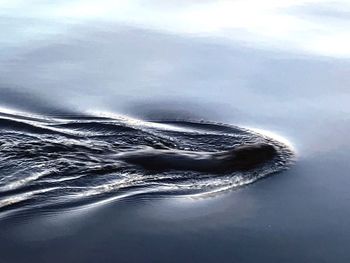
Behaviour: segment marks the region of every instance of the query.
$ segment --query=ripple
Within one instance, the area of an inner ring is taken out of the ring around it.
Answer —
[[[93,114],[90,116],[57,118],[37,115],[0,112],[0,214],[44,208],[60,209],[98,203],[136,195],[160,193],[171,195],[201,195],[231,189],[254,182],[259,179],[286,169],[293,163],[294,154],[290,146],[280,140],[249,129],[218,123],[187,121],[171,121],[153,122],[133,119],[126,116]],[[263,158],[251,166],[251,159],[256,157],[262,148]],[[244,168],[237,169],[239,160],[245,164]],[[267,149],[273,149],[273,154],[265,155]],[[237,149],[243,149],[241,155]],[[217,169],[222,166],[226,169]]]

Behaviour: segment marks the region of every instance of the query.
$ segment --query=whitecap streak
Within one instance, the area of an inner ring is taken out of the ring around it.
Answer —
[[[43,171],[37,172],[35,172],[28,176],[22,179],[8,183],[0,188],[0,192],[3,191],[8,191],[16,189],[26,185],[31,182],[35,181],[52,173],[53,172],[58,171],[55,169],[48,169]]]
[[[26,201],[33,197],[37,195],[46,193],[58,189],[58,187],[53,187],[51,188],[50,188],[38,190],[27,192],[24,193],[11,196],[1,199],[0,200],[0,208],[13,205],[21,202]]]
[[[182,132],[188,132],[193,131],[193,130],[180,127],[172,125],[153,122],[146,121],[139,119],[133,118],[125,115],[112,113],[111,112],[101,111],[87,111],[87,113],[92,115],[95,116],[109,118],[117,120],[120,120],[129,125],[132,127],[136,127],[140,128],[140,127],[157,129],[166,130],[170,130]]]

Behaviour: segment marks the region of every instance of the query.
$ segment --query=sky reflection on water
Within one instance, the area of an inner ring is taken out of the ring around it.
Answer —
[[[172,200],[158,197],[136,201],[130,200],[98,209],[96,213],[74,217],[74,225],[50,214],[45,222],[49,227],[36,219],[13,224],[7,223],[0,241],[5,252],[2,256],[7,262],[30,259],[37,261],[43,246],[45,253],[40,260],[68,262],[120,259],[144,260],[157,258],[178,262],[191,258],[195,262],[215,262],[219,259],[223,261],[254,262],[261,260],[278,262],[349,262],[350,258],[347,248],[350,238],[348,201],[350,180],[348,174],[350,145],[349,134],[350,92],[350,2],[346,0],[332,1],[323,0],[249,1],[161,1],[157,0],[131,1],[45,1],[3,0],[0,4],[0,107],[5,111],[35,112],[43,114],[68,114],[92,112],[127,115],[140,118],[165,118],[175,116],[186,119],[205,119],[267,130],[288,139],[297,150],[298,160],[295,168],[280,175],[212,199],[196,201]],[[77,255],[76,250],[86,251]]]

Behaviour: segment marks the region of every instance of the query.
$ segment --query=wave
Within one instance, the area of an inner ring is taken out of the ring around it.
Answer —
[[[288,168],[293,161],[293,151],[286,145],[276,140],[244,128],[217,123],[189,121],[143,121],[124,116],[101,116],[96,114],[77,116],[54,117],[26,114],[0,113],[0,214],[4,214],[41,209],[58,209],[74,207],[143,194],[200,195],[226,190],[251,183],[259,179]]]

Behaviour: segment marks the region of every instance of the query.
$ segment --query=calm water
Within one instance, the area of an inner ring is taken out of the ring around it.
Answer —
[[[99,5],[94,1],[58,1],[54,5],[40,0],[30,4],[20,1],[6,1],[0,4],[0,65],[0,133],[1,161],[0,262],[281,262],[350,262],[350,224],[350,183],[349,168],[350,94],[349,5],[345,2],[301,1],[279,4],[269,0],[265,4],[218,1],[188,2],[131,1],[127,4],[104,0]],[[216,176],[174,172],[151,173],[139,178],[143,172],[123,166],[111,157],[121,151],[142,145],[179,150],[222,150],[244,142],[267,140],[294,151],[296,160],[289,170],[284,170],[285,163],[272,162],[253,174]],[[256,182],[255,178],[276,171],[281,171]]]

